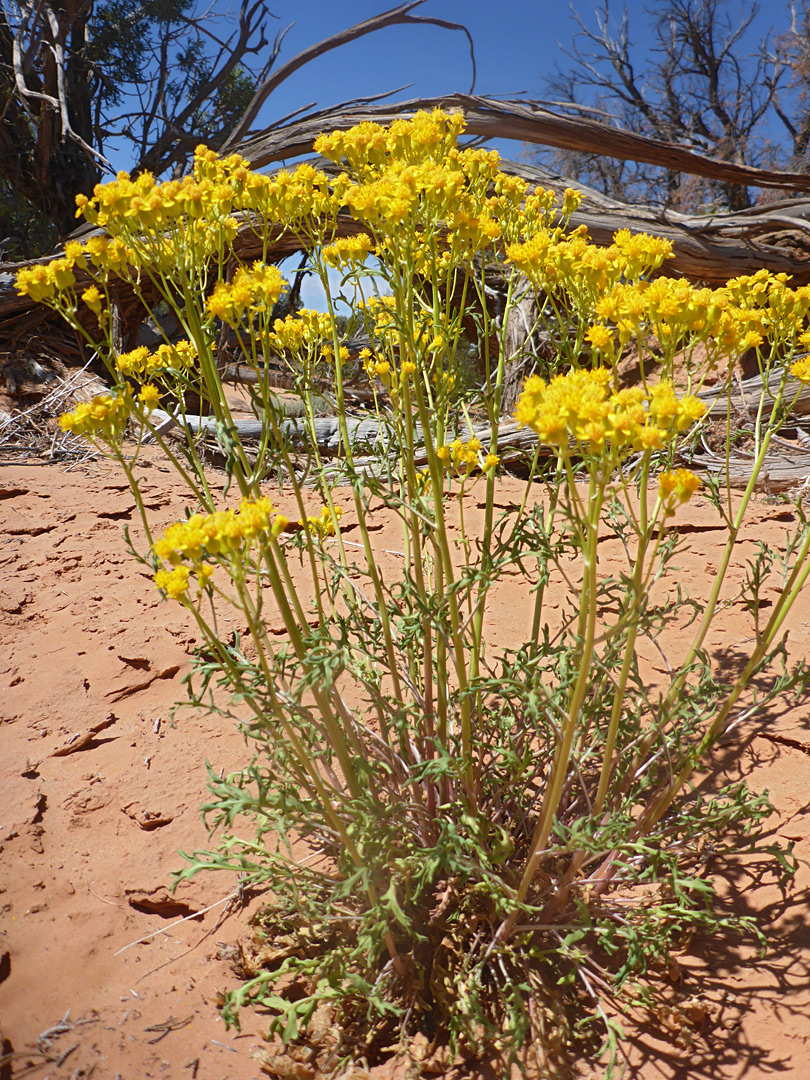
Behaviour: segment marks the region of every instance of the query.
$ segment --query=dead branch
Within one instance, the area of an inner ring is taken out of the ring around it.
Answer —
[[[469,41],[473,76],[470,91],[475,87],[475,62],[473,42],[470,33],[463,25],[436,18],[410,15],[411,11],[422,4],[425,0],[410,0],[410,1],[348,28],[302,51],[285,64],[273,75],[266,79],[258,88],[239,122],[220,148],[223,153],[236,147],[248,137],[250,129],[261,107],[273,91],[296,71],[309,62],[326,53],[383,28],[396,25],[433,25],[446,29],[462,31]]]

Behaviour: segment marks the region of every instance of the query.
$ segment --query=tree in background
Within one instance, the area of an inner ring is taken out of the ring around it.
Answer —
[[[310,60],[361,36],[395,24],[433,25],[468,33],[463,26],[440,19],[409,14],[425,0],[410,0],[310,47],[277,68],[276,64],[287,28],[268,38],[268,21],[276,19],[263,0],[244,0],[235,19],[198,0],[17,0],[2,0],[0,7],[0,258],[29,257],[46,250],[75,227],[75,195],[89,194],[105,172],[112,172],[107,151],[127,152],[133,174],[147,170],[158,176],[184,172],[196,145],[202,142],[215,149],[230,149],[249,136],[262,106],[277,86]]]
[[[581,116],[597,117],[626,130],[689,148],[722,161],[765,167],[781,166],[806,171],[810,125],[810,101],[808,94],[810,67],[810,2],[800,0],[785,7],[785,26],[772,31],[750,52],[747,44],[760,8],[744,3],[737,8],[723,0],[660,0],[646,10],[649,48],[634,44],[627,7],[617,25],[611,20],[608,0],[594,11],[595,27],[573,12],[578,28],[568,53],[572,66],[558,68],[546,81],[546,91],[558,99],[553,104]],[[649,165],[566,151],[545,153],[545,160],[573,178],[626,201],[643,201],[685,211],[711,209],[740,210],[751,205],[751,193],[745,188],[666,171]]]

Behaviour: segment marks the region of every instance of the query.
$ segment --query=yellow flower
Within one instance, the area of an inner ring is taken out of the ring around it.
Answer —
[[[295,525],[297,530],[305,530],[323,538],[335,534],[335,520],[342,516],[343,510],[339,507],[334,507],[334,518],[328,506],[323,508],[319,516],[309,516],[304,520],[299,520]]]
[[[158,406],[160,399],[160,392],[158,388],[151,384],[145,384],[142,388],[138,396],[139,401],[149,413]]]
[[[666,517],[674,514],[677,505],[687,502],[700,486],[701,482],[698,476],[686,469],[681,468],[663,473],[659,476],[659,486],[660,498],[664,505]]]
[[[161,538],[154,542],[152,550],[159,559],[168,561],[171,565],[178,565],[185,559],[199,565],[205,556],[214,557],[227,557],[234,553],[241,554],[254,543],[259,543],[270,534],[273,505],[269,499],[261,498],[256,500],[243,499],[238,510],[217,511],[206,515],[196,514],[184,521],[171,524]]]
[[[288,518],[281,514],[277,514],[271,527],[270,534],[273,539],[277,539],[279,535],[286,531],[290,523]]]
[[[690,426],[705,413],[705,405],[692,395],[678,399],[671,384],[662,381],[647,393],[640,387],[626,388],[610,393],[611,373],[605,368],[590,370],[574,370],[554,378],[547,384],[541,377],[533,376],[527,380],[516,409],[516,420],[534,429],[542,442],[562,447],[573,441],[620,457],[633,451],[658,449]]]
[[[595,324],[586,332],[586,338],[591,344],[595,350],[602,352],[613,352],[614,346],[614,338],[609,328],[601,324]]]
[[[173,344],[163,344],[158,347],[155,352],[156,367],[159,369],[168,368],[179,371],[190,370],[194,368],[198,360],[198,356],[195,348],[189,340],[181,340]]]
[[[20,270],[16,275],[15,286],[20,296],[28,296],[35,302],[44,302],[50,300],[53,296],[55,291],[52,282],[48,279],[47,269],[43,264]]]
[[[322,341],[331,337],[332,325],[328,315],[311,309],[301,309],[297,313],[289,315],[283,320],[277,318],[273,325],[273,332],[268,335],[270,346],[281,353],[287,351],[295,354],[312,349]]]
[[[363,360],[363,368],[371,378],[378,377],[386,383],[389,379],[391,370],[391,366],[389,361],[383,358],[378,359],[372,356],[369,351],[369,356]]]
[[[569,217],[579,206],[583,197],[580,192],[571,188],[567,188],[564,193],[564,198],[561,208],[561,212],[564,217]]]
[[[367,234],[361,233],[354,236],[342,238],[323,248],[322,253],[323,262],[337,269],[355,264],[361,264],[374,249],[373,242]]]
[[[790,370],[791,374],[803,383],[810,383],[810,355],[797,359],[791,366]]]
[[[154,577],[156,587],[166,593],[170,598],[179,600],[187,595],[190,572],[189,566],[179,565],[168,571],[161,569],[156,571]]]
[[[235,329],[241,317],[247,314],[254,315],[261,312],[269,315],[278,299],[285,283],[283,277],[276,266],[255,262],[251,269],[241,267],[237,270],[231,283],[218,282],[206,303],[209,314],[222,320]]]
[[[133,404],[131,388],[127,385],[122,393],[116,396],[106,395],[98,395],[90,401],[80,403],[71,413],[63,414],[59,419],[59,424],[62,430],[83,436],[92,441],[98,440],[112,446],[122,442]]]
[[[116,360],[116,367],[122,375],[136,378],[150,374],[154,369],[153,358],[146,346],[140,346],[128,352],[119,354]]]
[[[739,347],[742,352],[752,348],[757,348],[763,344],[764,339],[762,334],[755,330],[749,330],[744,334],[740,340]]]
[[[76,280],[72,270],[73,260],[66,258],[53,259],[47,264],[22,269],[16,276],[15,285],[20,296],[28,296],[36,302],[53,303],[58,294],[72,288]]]
[[[82,297],[83,302],[99,317],[102,312],[102,295],[96,285],[93,285],[84,290]]]

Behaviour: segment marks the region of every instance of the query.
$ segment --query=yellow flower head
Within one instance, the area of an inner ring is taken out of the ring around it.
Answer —
[[[184,521],[171,524],[162,537],[153,543],[153,552],[160,559],[178,567],[184,560],[194,563],[198,568],[204,558],[227,558],[235,553],[240,557],[253,544],[260,543],[271,534],[273,505],[269,499],[262,498],[255,500],[243,499],[238,511],[229,510],[219,511],[204,515],[196,514]]]
[[[660,497],[664,507],[666,517],[674,514],[676,507],[681,504],[687,502],[700,486],[701,482],[698,476],[686,469],[681,468],[676,470],[662,473],[659,477],[659,487]]]
[[[71,289],[77,283],[73,271],[74,260],[67,258],[58,258],[44,264],[26,268],[18,272],[15,283],[18,294],[22,296],[29,296],[33,301],[47,303],[53,306],[58,294]]]
[[[699,399],[689,396],[678,399],[670,383],[662,382],[646,393],[640,386],[611,391],[611,375],[608,369],[598,368],[590,371],[576,369],[555,377],[548,383],[536,375],[528,379],[517,405],[516,420],[534,429],[542,442],[563,447],[572,441],[619,457],[631,452],[659,448],[688,428],[705,413],[705,406]]]
[[[101,316],[102,312],[102,294],[96,285],[92,285],[83,291],[82,296],[82,300],[89,309],[97,316]]]
[[[589,328],[586,334],[586,338],[595,350],[599,352],[612,354],[615,346],[613,334],[608,327],[601,324],[595,324]]]
[[[147,411],[150,412],[157,407],[160,401],[160,392],[158,388],[152,384],[145,384],[138,395],[138,399]]]
[[[810,383],[810,355],[797,359],[791,366],[790,371],[793,376],[803,383]]]
[[[220,319],[235,329],[243,316],[263,313],[269,316],[280,295],[285,282],[277,266],[257,262],[249,269],[241,267],[237,270],[231,283],[218,282],[206,303],[209,314]]]
[[[582,197],[581,192],[568,187],[565,191],[561,211],[564,217],[568,217],[575,212],[581,203]]]
[[[310,532],[322,538],[336,534],[335,521],[339,519],[343,513],[342,507],[334,507],[334,516],[328,507],[323,507],[320,515],[314,516],[309,516],[303,521],[297,522],[297,527]]]
[[[179,565],[169,571],[162,569],[157,570],[154,576],[155,586],[165,592],[170,598],[179,600],[186,599],[189,581],[190,571],[189,566]]]
[[[127,424],[133,405],[132,393],[128,384],[122,393],[116,396],[106,394],[97,396],[88,402],[81,402],[72,412],[60,416],[59,423],[62,430],[83,436],[92,441],[98,441],[111,446],[119,446],[123,440]]]
[[[354,236],[342,238],[323,248],[322,257],[325,264],[338,269],[348,266],[362,264],[374,248],[373,242],[367,234],[360,233]]]
[[[448,468],[452,465],[459,474],[468,477],[475,468],[482,467],[479,461],[481,446],[480,440],[475,437],[465,442],[458,438],[449,445],[440,446],[436,448],[436,455],[443,467]],[[488,463],[487,468],[494,467],[493,462],[488,460],[496,455],[488,455],[487,459]]]
[[[287,352],[295,354],[312,351],[323,341],[332,337],[332,324],[328,314],[305,308],[287,316],[284,320],[276,319],[273,325],[273,332],[267,336],[271,347],[280,353]]]

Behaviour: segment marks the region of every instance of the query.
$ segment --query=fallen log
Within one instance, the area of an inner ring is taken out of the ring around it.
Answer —
[[[376,418],[345,417],[346,429],[352,452],[364,450],[386,454],[392,426]],[[182,420],[161,410],[154,410],[151,419],[158,434],[168,434],[173,430],[182,432],[184,424],[193,435],[203,432],[217,440],[219,425],[215,417],[184,414]],[[502,455],[522,456],[534,450],[538,442],[537,434],[513,421],[500,424],[498,431],[498,453]],[[325,458],[336,458],[344,452],[339,418],[335,416],[313,418],[312,431],[318,451]],[[304,417],[285,417],[277,420],[279,431],[292,450],[306,450],[313,447],[308,426]],[[260,438],[267,424],[259,419],[235,418],[232,429],[244,440],[250,441]],[[490,424],[464,424],[452,435],[466,440],[477,437],[488,450],[490,442]],[[424,448],[421,425],[415,423],[414,428],[417,445],[414,456],[415,463],[421,466],[427,462],[427,452]]]
[[[699,396],[709,405],[708,416],[713,418],[726,416],[729,410],[732,417],[743,417],[753,420],[756,416],[762,399],[763,415],[768,417],[772,411],[778,387],[782,380],[783,370],[779,365],[775,365],[767,371],[737,382],[733,387],[706,388]],[[804,416],[810,414],[810,387],[790,375],[786,380],[782,401],[790,406],[791,415]]]

